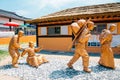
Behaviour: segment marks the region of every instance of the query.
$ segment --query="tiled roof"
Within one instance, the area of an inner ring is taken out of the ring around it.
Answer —
[[[111,3],[105,4],[95,5],[89,6],[77,7],[64,10],[54,13],[47,15],[39,18],[37,19],[42,19],[51,18],[65,16],[72,16],[77,15],[90,14],[104,13],[113,12],[120,12],[120,2],[116,2],[118,3]]]
[[[20,20],[27,20],[31,18],[26,18],[22,16],[20,16],[13,12],[7,11],[0,9],[0,16],[11,18],[17,19]]]

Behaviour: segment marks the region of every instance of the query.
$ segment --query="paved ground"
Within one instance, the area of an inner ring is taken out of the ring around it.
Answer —
[[[74,69],[68,69],[66,65],[68,61],[72,58],[73,53],[56,52],[44,51],[40,51],[42,52],[38,54],[44,55],[50,62],[45,64],[43,64],[37,68],[32,67],[27,64],[25,58],[27,57],[22,58],[19,60],[20,64],[19,63],[19,68],[12,68],[10,61],[7,64],[3,65],[0,66],[0,75],[3,75],[8,77],[17,78],[14,80],[119,80],[120,78],[120,58],[118,57],[115,58],[116,69],[114,70],[103,67],[98,65],[97,63],[99,59],[99,54],[90,54],[90,66],[89,66],[92,70],[92,72],[91,73],[87,73],[83,71],[81,57],[74,65]],[[116,55],[119,56],[120,56],[120,55]],[[1,80],[1,77],[0,79]]]

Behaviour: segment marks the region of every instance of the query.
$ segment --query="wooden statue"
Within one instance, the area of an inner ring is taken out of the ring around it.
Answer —
[[[75,45],[75,42],[81,34],[82,32],[82,31],[87,27],[83,25],[86,25],[86,20],[82,19],[78,21],[78,23],[75,22],[71,24],[72,33],[73,33],[75,37],[72,42],[69,46],[67,50],[68,51],[70,51],[73,45],[74,43]]]
[[[111,27],[108,29],[104,29],[100,35],[99,39],[101,44],[101,55],[100,59],[98,63],[101,65],[105,66],[106,67],[113,68],[114,69],[115,68],[114,59],[113,52],[110,46],[112,41],[112,32],[115,30],[116,26],[117,25],[113,24],[109,26]]]
[[[18,49],[22,49],[20,46],[19,41],[22,36],[23,36],[24,32],[23,31],[19,31],[18,34],[18,35],[13,36],[10,41],[9,46],[9,50],[8,48],[9,53],[12,58],[12,63],[13,67],[17,68],[18,66],[18,61],[20,54],[18,50]]]
[[[90,32],[91,29],[92,31],[94,27],[94,23],[90,21],[87,21],[87,22],[84,20],[79,20],[79,22],[78,23],[80,28],[84,28],[80,30],[78,30],[82,32],[79,34],[79,31],[78,33],[76,36],[78,36],[75,41],[75,52],[73,57],[69,62],[68,64],[67,64],[69,68],[73,68],[73,66],[72,65],[78,60],[80,56],[82,57],[83,67],[85,69],[82,69],[86,72],[91,72],[91,69],[88,68],[89,64],[89,56],[86,50],[85,49],[86,44],[88,41],[91,35]],[[87,23],[87,27],[86,25]]]
[[[28,56],[26,60],[28,64],[34,67],[37,67],[43,63],[45,63],[49,61],[45,58],[43,57],[45,56],[40,55],[36,55],[35,52],[40,52],[38,51],[42,50],[42,47],[34,48],[34,43],[30,41],[29,44],[29,48],[27,48],[22,52],[21,57],[23,57],[27,52],[28,54]]]

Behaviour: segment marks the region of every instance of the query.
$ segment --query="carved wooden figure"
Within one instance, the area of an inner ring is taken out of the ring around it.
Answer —
[[[34,43],[30,41],[29,44],[29,48],[27,48],[22,52],[21,57],[23,57],[27,52],[28,54],[27,59],[26,60],[28,64],[34,67],[37,67],[43,63],[49,62],[48,61],[44,56],[40,55],[36,55],[35,52],[40,52],[38,51],[42,50],[42,47],[35,48],[34,45]]]
[[[10,55],[12,59],[12,63],[13,67],[17,68],[18,66],[18,60],[20,56],[20,54],[18,50],[18,49],[22,49],[20,46],[19,41],[22,36],[23,36],[24,32],[23,31],[19,31],[18,34],[18,35],[13,36],[10,41],[8,50]]]
[[[91,69],[88,68],[89,64],[89,56],[85,48],[87,42],[88,42],[90,35],[91,37],[90,30],[93,30],[94,26],[94,23],[90,21],[86,22],[85,20],[79,20],[78,23],[80,28],[84,27],[83,28],[83,31],[81,28],[82,31],[80,35],[79,34],[75,35],[75,36],[79,35],[77,39],[75,41],[75,52],[73,57],[69,62],[68,64],[67,64],[69,68],[73,68],[73,66],[72,65],[78,60],[81,55],[82,59],[83,65],[83,70],[86,72],[91,72]],[[86,25],[87,23],[87,27]]]
[[[100,59],[98,63],[101,65],[105,66],[106,67],[113,68],[114,69],[115,68],[114,59],[113,52],[110,46],[112,41],[112,32],[115,30],[116,26],[115,24],[112,24],[109,29],[104,29],[100,35],[99,39],[101,44],[101,55]]]

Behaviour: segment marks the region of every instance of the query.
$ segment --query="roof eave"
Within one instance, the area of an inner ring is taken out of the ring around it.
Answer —
[[[106,14],[110,13],[108,14],[112,13],[110,14],[115,13],[120,13],[120,11],[115,11],[117,12],[108,12],[96,13],[92,13],[80,14],[81,13],[72,15],[67,15],[55,16],[42,18],[32,19],[34,20],[28,20],[27,23],[41,23],[45,21],[48,21],[61,19],[66,18],[67,19],[71,19],[71,17],[78,16],[87,16],[85,17],[92,15]]]

